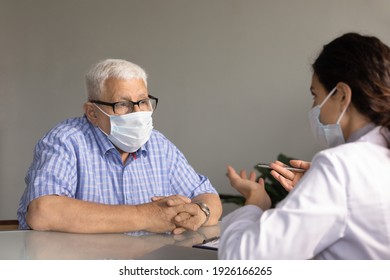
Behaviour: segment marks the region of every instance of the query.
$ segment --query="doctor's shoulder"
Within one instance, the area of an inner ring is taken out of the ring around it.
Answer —
[[[376,156],[375,155],[377,147],[373,146],[372,143],[367,142],[355,141],[357,142],[347,143],[331,148],[323,150],[317,153],[313,158],[312,163],[312,167],[318,165],[325,165],[325,169],[332,170],[337,173],[349,173],[352,167],[361,164],[365,164],[374,160],[375,160]]]
[[[320,151],[315,154],[312,160],[312,164],[325,164],[332,165],[337,164],[337,165],[343,162],[348,162],[357,156],[357,152],[361,149],[360,145],[356,145],[356,142],[352,143],[348,143],[344,144],[331,148],[325,149]]]

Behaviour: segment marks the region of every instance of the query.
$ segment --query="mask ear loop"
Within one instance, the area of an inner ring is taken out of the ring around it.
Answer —
[[[349,103],[343,110],[338,119],[336,123],[336,124],[340,124],[338,123],[342,120],[341,119],[345,113],[349,105]]]
[[[110,115],[109,115],[105,112],[97,105],[94,103],[93,103],[102,113],[110,118]],[[105,132],[97,125],[97,127],[102,133],[108,137],[110,135]]]
[[[97,103],[93,103],[103,114],[109,117],[111,116],[108,114],[97,105],[95,104]]]
[[[328,95],[319,106],[321,108],[325,103],[334,93],[337,89],[337,87],[334,88],[330,91]]]

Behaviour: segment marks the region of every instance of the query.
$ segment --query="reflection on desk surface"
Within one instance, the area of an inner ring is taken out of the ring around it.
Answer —
[[[156,250],[141,257],[140,260],[178,260],[176,259],[185,260],[214,260],[218,259],[218,254],[216,250],[212,250],[197,248],[193,248],[184,246],[166,245],[161,247]]]
[[[25,231],[8,231],[0,232],[0,259],[39,259],[43,260],[56,259],[71,259],[75,260],[82,259],[138,259],[166,245],[170,245],[190,247],[195,244],[201,243],[205,239],[219,235],[219,226],[213,226],[211,227],[204,227],[195,232],[186,232],[180,235],[164,234],[138,233],[120,234],[79,234],[56,232],[45,232],[29,230]]]

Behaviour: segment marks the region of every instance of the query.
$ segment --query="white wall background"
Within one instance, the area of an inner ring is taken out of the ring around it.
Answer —
[[[318,148],[311,137],[306,114],[311,106],[309,88],[311,76],[310,65],[324,44],[345,32],[354,31],[377,36],[390,44],[390,1],[386,0],[126,0],[0,0],[0,219],[14,219],[20,197],[24,189],[24,177],[32,158],[32,151],[38,139],[58,122],[66,118],[82,115],[82,105],[85,100],[84,74],[91,65],[104,58],[123,58],[141,65],[148,72],[150,93],[160,98],[159,106],[154,116],[155,126],[177,145],[196,169],[210,178],[217,190],[223,193],[236,193],[229,185],[225,175],[226,164],[239,168],[251,169],[256,162],[271,161],[281,152],[291,156],[309,160]]]

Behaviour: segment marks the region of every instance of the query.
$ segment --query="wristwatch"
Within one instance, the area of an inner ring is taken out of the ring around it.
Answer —
[[[205,221],[202,225],[204,225],[209,220],[210,214],[210,210],[208,206],[203,202],[193,202],[198,205],[203,212],[204,212],[206,216],[206,220]]]

